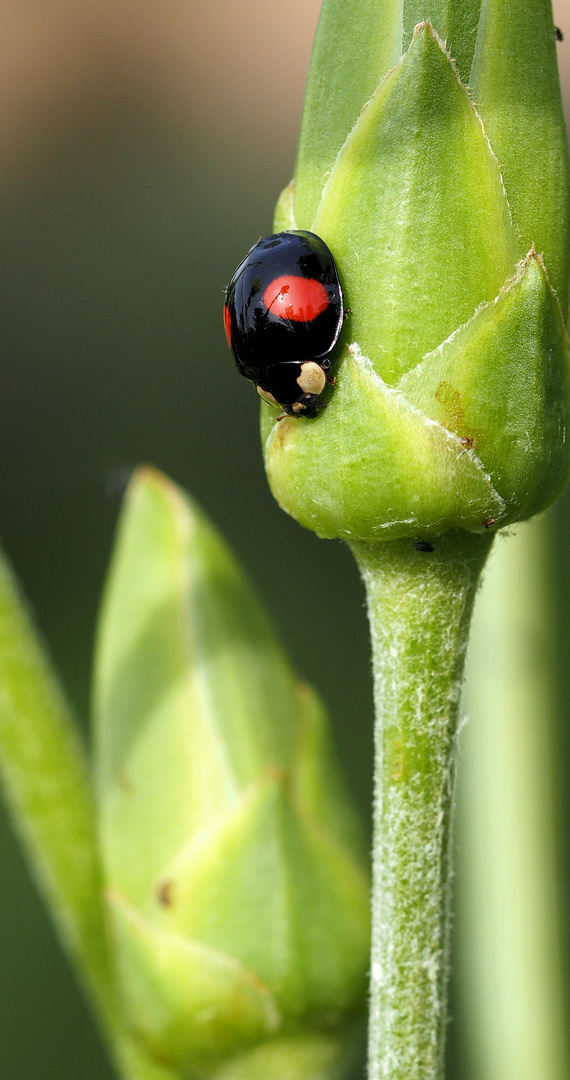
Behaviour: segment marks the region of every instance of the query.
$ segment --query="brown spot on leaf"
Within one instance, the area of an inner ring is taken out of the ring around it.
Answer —
[[[465,423],[465,419],[461,393],[448,382],[444,380],[439,385],[435,393],[435,398],[443,406],[443,414],[441,421],[445,427],[459,437],[461,443],[466,449],[470,449],[484,442],[484,433],[472,429]]]
[[[172,880],[165,880],[158,885],[157,892],[157,898],[160,904],[168,907],[173,904],[173,895],[172,897],[173,884]]]
[[[450,383],[446,381],[442,381],[439,385],[436,391],[435,396],[443,407],[444,415],[444,423],[447,428],[457,433],[459,428],[463,425],[464,417],[461,401],[461,396],[460,392],[452,387]]]

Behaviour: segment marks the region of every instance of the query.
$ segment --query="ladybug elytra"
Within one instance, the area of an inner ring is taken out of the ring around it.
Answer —
[[[240,373],[255,384],[261,397],[293,417],[315,417],[324,405],[321,395],[326,383],[331,362],[329,356],[338,338],[343,320],[343,296],[333,256],[321,238],[308,231],[286,231],[268,236],[253,246],[235,272],[227,288],[224,309],[224,324],[227,340]]]

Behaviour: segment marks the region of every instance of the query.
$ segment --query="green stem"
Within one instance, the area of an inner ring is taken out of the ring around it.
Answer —
[[[570,1074],[569,1000],[566,964],[563,884],[558,847],[563,827],[559,806],[562,787],[561,728],[556,691],[556,621],[548,518],[543,517],[518,527],[515,536],[499,536],[475,610],[469,653],[466,704],[471,718],[462,736],[458,799],[459,870],[457,878],[459,1003],[473,1075],[488,1080],[566,1080]]]
[[[442,1077],[445,1034],[450,862],[450,831],[456,748],[456,731],[469,625],[477,585],[492,539],[454,530],[435,542],[434,552],[417,551],[412,540],[352,545],[366,588],[371,629],[376,713],[371,982],[369,1054],[369,1080],[438,1080]]]

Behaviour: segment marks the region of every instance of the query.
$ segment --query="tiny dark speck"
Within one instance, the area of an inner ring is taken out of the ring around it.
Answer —
[[[427,541],[417,541],[414,546],[416,550],[424,552],[434,552],[434,545]]]
[[[157,897],[160,903],[164,906],[171,906],[173,901],[172,898],[172,886],[173,884],[171,880],[167,880],[160,884],[157,890]]]
[[[562,31],[559,27],[555,27],[556,40],[561,43],[564,39],[564,35]]]

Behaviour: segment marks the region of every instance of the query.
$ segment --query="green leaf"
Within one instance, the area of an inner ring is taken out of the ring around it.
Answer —
[[[255,973],[239,964],[232,956],[154,926],[121,897],[114,893],[111,897],[113,924],[117,940],[123,985],[128,996],[130,1021],[134,1032],[139,1031],[155,1054],[155,1065],[129,1047],[125,1056],[128,1080],[204,1080],[263,1080],[344,1080],[360,1040],[360,1024],[353,1021],[340,1028],[296,1028],[289,1034],[275,1034],[281,1019],[270,990]],[[182,1001],[194,1002],[194,1009],[181,1008]],[[231,1056],[230,1062],[219,1067],[224,1056]]]
[[[294,183],[292,180],[281,193],[275,208],[273,224],[274,233],[296,229],[296,224],[294,214],[294,199],[293,195],[294,187]]]
[[[169,1060],[183,1068],[199,1060],[218,1060],[306,1019],[308,1013],[329,1027],[342,1022],[345,1013],[359,1007],[363,997],[368,946],[368,892],[364,879],[349,857],[333,843],[324,831],[299,819],[289,796],[287,777],[273,772],[247,793],[232,814],[226,814],[210,831],[195,838],[170,866],[165,867],[162,881],[147,908],[147,919],[113,891],[111,901],[118,957],[130,1021],[161,1060]]]
[[[244,788],[270,763],[289,764],[293,753],[298,701],[295,681],[255,596],[227,549],[192,501],[157,472],[141,470],[129,490],[101,617],[95,680],[96,757],[102,838],[107,875],[133,901],[142,901],[162,868],[191,834],[236,802]]]
[[[397,63],[402,51],[402,17],[400,0],[352,0],[348,3],[337,0],[323,0],[308,77],[295,172],[294,196],[296,228],[311,229],[317,210],[325,180],[349,132],[355,123],[363,105],[372,95],[387,71]]]
[[[462,82],[468,83],[475,45],[482,0],[405,0],[403,20],[403,43],[405,49],[410,44],[415,26],[422,22],[429,22],[446,45],[457,66]]]
[[[399,389],[414,406],[472,445],[509,509],[506,514],[527,516],[555,500],[567,482],[568,467],[566,442],[570,401],[570,380],[567,340],[558,303],[552,291],[540,259],[533,252],[522,265],[516,278],[501,292],[493,304],[485,306],[471,320],[399,382]]]
[[[280,1018],[269,990],[253,972],[245,969],[232,955],[154,925],[118,893],[110,892],[109,898],[119,973],[129,1024],[160,1063],[183,1070],[215,1063],[272,1035],[278,1027]]]
[[[129,1025],[150,1055],[193,1078],[206,1062],[208,1075],[246,1049],[295,1029],[302,1046],[322,1029],[334,1028],[338,1054],[342,1058],[347,1018],[363,1006],[369,939],[369,890],[361,835],[330,746],[324,710],[311,690],[296,681],[249,586],[225,544],[190,499],[160,474],[145,468],[136,475],[127,496],[101,620],[96,677],[98,789],[104,862],[122,1000]]]
[[[356,346],[351,346],[343,355],[337,370],[337,386],[329,398],[326,411],[315,422],[287,418],[275,425],[275,412],[269,405],[262,409],[262,434],[269,485],[281,506],[305,526],[325,536],[373,540],[445,531],[449,527],[479,528],[488,517],[500,518],[505,506],[475,454],[467,454],[459,438],[412,407],[401,393],[385,384]]]
[[[446,41],[464,82],[468,82],[475,45],[482,0],[350,0],[323,0],[307,82],[295,172],[294,217],[296,224],[288,228],[311,229],[326,179],[347,136],[358,119],[361,110],[410,44],[416,24],[429,21],[442,39]]]
[[[519,240],[519,258],[533,246],[543,255],[550,279],[559,297],[565,321],[568,313],[569,198],[567,141],[558,76],[555,37],[550,0],[516,0],[515,4],[501,0],[484,0],[470,84],[488,136],[500,164]]]
[[[273,992],[280,1014],[302,1021],[307,1012],[341,1018],[343,1013],[359,1006],[363,994],[368,945],[368,884],[351,851],[336,843],[326,827],[298,809],[287,773],[272,769],[247,791],[232,813],[224,815],[205,835],[193,838],[166,869],[153,900],[156,924],[226,953],[255,974]],[[168,885],[169,905],[159,902],[166,881]]]
[[[101,875],[97,849],[93,799],[84,751],[67,705],[46,658],[8,565],[0,556],[0,776],[7,805],[26,852],[30,868],[44,896],[65,949],[77,966],[78,972],[106,1028],[115,1027],[114,994],[103,914]]]
[[[356,1031],[349,1029],[340,1040],[337,1033],[322,1032],[306,1036],[302,1041],[293,1037],[277,1039],[248,1053],[217,1074],[214,1080],[302,1080],[348,1080],[357,1074],[356,1069],[361,1063],[358,1048],[360,1031],[358,1025]],[[339,1053],[339,1042],[345,1044],[348,1051]],[[357,1054],[350,1046],[356,1042]]]
[[[315,230],[329,244],[341,270],[351,313],[349,333],[385,381],[391,384],[473,315],[478,304],[494,299],[505,279],[514,272],[518,255],[500,172],[474,108],[451,63],[429,26],[419,27],[408,53],[382,84],[345,143],[327,183],[315,223]]]

